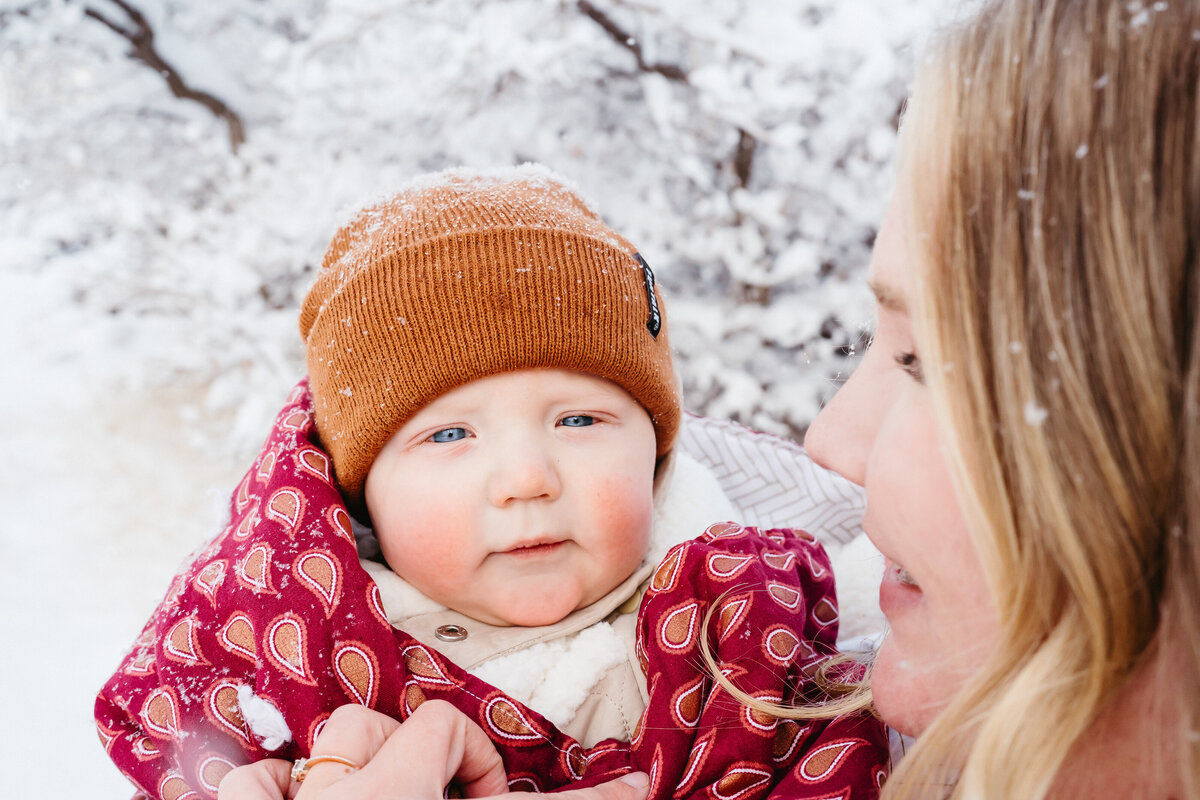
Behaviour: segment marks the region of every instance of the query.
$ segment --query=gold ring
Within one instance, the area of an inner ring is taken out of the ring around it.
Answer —
[[[306,778],[311,768],[320,763],[330,762],[342,764],[356,771],[362,768],[352,761],[343,757],[332,755],[315,755],[307,758],[300,758],[294,762],[291,772],[291,778],[298,783],[303,782]]]

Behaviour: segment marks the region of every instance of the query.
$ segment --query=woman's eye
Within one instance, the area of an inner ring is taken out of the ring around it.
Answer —
[[[923,383],[923,373],[920,359],[914,352],[900,352],[894,358],[898,366],[918,383]]]
[[[567,427],[584,427],[592,425],[595,423],[594,417],[586,415],[570,415],[562,419],[560,424]]]
[[[467,432],[464,428],[458,427],[453,427],[437,431],[430,436],[429,440],[436,443],[446,443],[458,441],[467,438]]]

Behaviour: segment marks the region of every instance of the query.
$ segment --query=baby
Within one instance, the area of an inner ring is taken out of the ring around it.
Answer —
[[[424,699],[444,698],[476,720],[498,746],[512,787],[539,791],[600,782],[635,768],[651,774],[651,797],[718,795],[723,798],[873,796],[884,773],[887,742],[878,723],[866,716],[799,722],[773,719],[725,697],[702,662],[702,636],[726,676],[759,701],[790,703],[821,700],[812,675],[834,650],[837,617],[829,559],[807,533],[719,524],[686,541],[725,513],[699,466],[672,451],[681,415],[662,302],[649,265],[562,181],[539,167],[482,173],[449,172],[427,177],[358,215],[336,234],[300,314],[309,376],[292,392],[257,460],[233,494],[230,525],[186,566],[96,704],[97,729],[113,760],[150,798],[214,797],[221,779],[233,766],[261,759],[306,757],[325,720],[340,704],[359,702],[403,721]]]

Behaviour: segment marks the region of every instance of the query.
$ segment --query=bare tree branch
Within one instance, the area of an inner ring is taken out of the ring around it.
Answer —
[[[739,137],[735,152],[733,163],[734,171],[742,188],[746,188],[749,183],[752,171],[753,161],[757,146],[757,141],[753,135],[743,128],[738,128]]]
[[[688,78],[687,73],[677,65],[659,63],[649,64],[645,59],[641,43],[632,35],[619,26],[611,17],[587,0],[578,0],[578,7],[587,16],[595,22],[617,43],[634,54],[639,71],[658,73],[673,81],[687,82]]]
[[[89,5],[85,7],[85,14],[101,23],[128,41],[131,46],[129,55],[145,64],[165,79],[170,90],[178,98],[199,103],[228,124],[231,149],[235,152],[245,140],[245,128],[240,116],[220,99],[205,91],[189,86],[175,68],[163,59],[155,46],[153,29],[141,11],[125,0],[110,0],[127,15],[132,27],[124,27]]]

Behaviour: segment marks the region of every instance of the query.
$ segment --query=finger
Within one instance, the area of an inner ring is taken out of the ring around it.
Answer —
[[[596,786],[553,793],[556,799],[567,800],[645,800],[648,794],[649,778],[645,773],[635,772]],[[545,795],[515,793],[508,796],[507,800],[523,797],[541,798]]]
[[[322,755],[340,756],[362,767],[372,761],[394,731],[400,727],[400,723],[388,716],[360,705],[351,704],[337,708],[325,724],[321,733],[314,742],[311,752],[313,756]],[[325,762],[312,765],[296,796],[297,800],[318,796],[328,787],[345,779],[353,769],[337,762]]]
[[[227,774],[221,781],[218,788],[218,800],[285,800],[293,795],[289,794],[291,781],[290,777],[291,763],[277,759],[269,759],[238,767]]]
[[[455,707],[443,701],[430,700],[424,703],[391,735],[372,761],[360,772],[346,779],[338,788],[349,798],[351,790],[357,788],[365,794],[369,791],[385,787],[397,796],[441,798],[446,784],[455,781],[469,798],[507,793],[507,781],[502,761],[494,746],[479,727]]]

